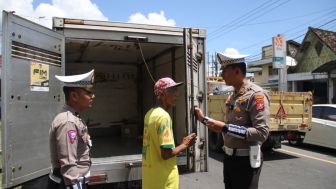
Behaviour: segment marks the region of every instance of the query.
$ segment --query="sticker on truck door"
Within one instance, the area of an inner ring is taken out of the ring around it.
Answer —
[[[48,92],[49,90],[49,65],[40,63],[33,61],[31,61],[31,67],[30,65],[31,70],[30,77],[30,87],[31,91],[41,91]]]

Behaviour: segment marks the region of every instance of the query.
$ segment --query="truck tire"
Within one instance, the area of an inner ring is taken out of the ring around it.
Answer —
[[[268,138],[262,145],[261,148],[263,152],[267,152],[272,151],[272,150],[274,146],[274,141],[272,141]]]
[[[208,137],[209,135],[209,148],[211,151],[218,152],[223,152],[222,147],[224,144],[223,138],[221,134],[222,133],[217,133],[209,130]]]

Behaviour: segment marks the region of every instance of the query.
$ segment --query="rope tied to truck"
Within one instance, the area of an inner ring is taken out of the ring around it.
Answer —
[[[140,53],[143,61],[145,65],[147,71],[150,77],[154,84],[155,82],[155,81],[151,73],[150,72],[148,65],[144,57],[140,42],[138,38],[136,39],[138,44]]]

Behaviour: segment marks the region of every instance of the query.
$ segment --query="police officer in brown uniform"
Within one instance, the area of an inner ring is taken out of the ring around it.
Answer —
[[[64,82],[64,86],[63,90],[65,95],[66,103],[61,111],[54,119],[51,126],[49,136],[52,170],[49,176],[48,189],[85,189],[90,172],[91,161],[89,152],[92,145],[87,127],[83,120],[79,117],[79,113],[86,109],[91,107],[94,96],[95,97],[92,91],[94,74],[94,70],[93,70],[85,74],[69,76],[54,76],[60,81]]]
[[[195,113],[200,121],[209,128],[217,132],[221,132],[224,139],[224,166],[223,170],[225,189],[254,189],[258,188],[258,183],[262,165],[262,156],[260,148],[261,144],[267,139],[269,132],[269,98],[262,88],[252,83],[246,79],[246,65],[243,57],[230,57],[218,52],[217,59],[222,65],[222,76],[227,85],[233,86],[234,90],[226,102],[226,113],[225,122],[218,121],[205,116],[199,108],[195,108]]]

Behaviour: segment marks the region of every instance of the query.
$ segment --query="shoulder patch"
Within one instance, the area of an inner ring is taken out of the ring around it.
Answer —
[[[255,95],[254,98],[255,100],[264,99],[264,95]]]
[[[77,137],[77,132],[74,130],[70,130],[66,132],[68,133],[67,134],[72,145],[74,143]]]
[[[256,101],[256,110],[260,112],[263,111],[264,111],[265,107],[263,95],[262,98],[257,98]]]

